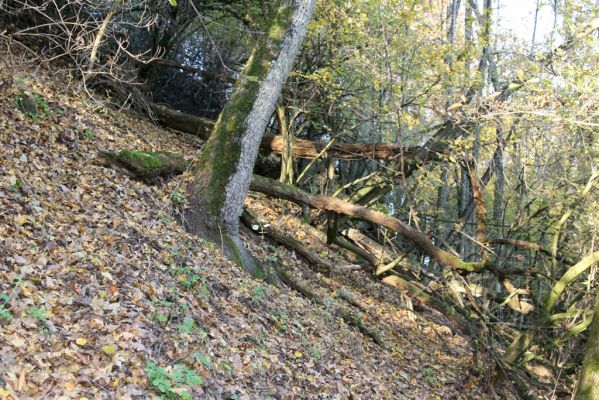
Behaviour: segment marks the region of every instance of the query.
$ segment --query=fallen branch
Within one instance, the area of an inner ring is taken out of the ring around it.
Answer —
[[[143,152],[127,150],[122,150],[118,153],[103,151],[99,152],[98,162],[102,165],[116,170],[131,177],[148,181],[152,181],[159,178],[166,178],[183,173],[189,167],[190,163],[186,161],[181,154],[163,151],[153,152]]]
[[[552,255],[551,251],[540,246],[539,244],[527,241],[514,239],[502,238],[497,238],[489,240],[490,245],[491,244],[508,245],[514,247],[529,250],[537,251],[547,256],[551,257]],[[557,259],[561,262],[567,265],[572,265],[576,263],[561,255],[557,255]]]
[[[255,174],[250,189],[272,196],[292,201],[298,204],[353,217],[359,218],[388,228],[400,234],[413,243],[425,254],[445,265],[466,272],[473,272],[481,270],[486,266],[484,262],[465,262],[450,253],[439,248],[423,233],[393,217],[386,214],[359,206],[337,198],[327,196],[310,194],[299,189]]]
[[[310,263],[310,264],[324,268],[330,271],[345,271],[355,269],[354,266],[336,266],[320,257],[309,249],[299,241],[290,236],[283,234],[272,227],[261,224],[253,213],[247,209],[244,209],[241,219],[244,224],[255,232],[262,233],[276,242],[280,243],[296,251]]]
[[[422,163],[427,161],[438,160],[439,152],[430,151],[423,147],[404,147],[400,145],[391,143],[356,144],[346,143],[335,143],[327,147],[327,143],[296,139],[292,143],[292,156],[303,158],[335,158],[353,160],[374,158],[379,159],[394,159],[401,156],[405,160],[412,160]],[[206,139],[210,136],[214,124],[212,120],[171,109],[163,105],[154,105],[153,109],[160,122],[168,127]],[[280,135],[264,135],[260,145],[261,149],[281,154],[285,149],[285,138]]]
[[[378,345],[384,348],[385,346],[380,334],[375,330],[365,325],[361,319],[350,312],[340,309],[338,309],[334,312],[343,319],[349,326],[354,326],[365,335],[369,337]],[[297,291],[309,299],[320,305],[324,305],[325,301],[321,300],[311,289],[294,279],[287,271],[283,270],[281,266],[272,264],[272,266],[279,275],[284,283],[285,282],[288,286]]]

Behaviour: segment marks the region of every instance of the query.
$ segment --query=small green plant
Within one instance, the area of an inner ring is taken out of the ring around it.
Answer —
[[[170,373],[166,369],[159,367],[152,362],[148,360],[146,366],[146,372],[150,386],[154,388],[160,395],[164,399],[176,399],[191,400],[193,395],[186,389],[196,385],[201,385],[203,381],[195,372],[184,365],[180,364],[175,365]]]
[[[48,334],[49,330],[44,324],[48,322],[47,315],[47,310],[37,307],[31,307],[26,310],[27,315],[31,316],[33,318],[37,319],[42,324],[38,323],[38,329],[41,334],[44,335]]]
[[[91,110],[95,113],[100,114],[105,114],[109,111],[108,110],[104,105],[99,103],[91,106]]]
[[[194,355],[207,369],[212,370],[213,368],[213,366],[209,358],[209,357],[206,356],[198,352],[194,352]]]
[[[257,338],[257,346],[258,348],[266,350],[267,346],[266,345],[266,336],[265,332],[261,330]]]
[[[11,312],[9,308],[9,298],[8,294],[4,293],[0,293],[0,320],[3,320],[12,321],[13,317]]]
[[[14,104],[15,108],[16,108],[35,121],[41,117],[44,117],[50,114],[51,110],[49,104],[40,96],[36,94],[30,95],[24,92],[22,94],[15,97]]]
[[[312,346],[308,348],[308,354],[313,358],[317,360],[318,360],[321,358],[321,354],[319,350],[316,347]]]
[[[189,334],[195,333],[199,336],[201,340],[205,340],[208,335],[205,331],[200,328],[191,317],[185,317],[182,322],[177,326],[180,333]]]
[[[15,183],[10,184],[9,189],[12,191],[16,191],[14,192],[20,191],[21,187],[22,189],[22,184],[21,180],[17,178],[14,182]]]
[[[209,298],[209,291],[206,284],[207,283],[206,278],[189,266],[183,265],[179,265],[171,270],[171,275],[175,277],[180,284],[186,289],[192,291],[196,291],[199,295],[201,297],[205,299]]]
[[[264,285],[257,285],[259,286],[255,287],[251,294],[253,302],[261,303],[264,299],[268,291],[268,287]]]
[[[188,317],[185,317],[182,323],[178,325],[178,328],[181,333],[185,333],[190,334],[197,328],[197,326],[195,322],[192,318]]]
[[[186,204],[186,199],[184,195],[178,190],[176,190],[172,192],[170,196],[170,200],[174,207],[175,206],[182,206]]]
[[[231,376],[233,371],[233,369],[231,365],[228,361],[223,361],[221,364],[221,368],[226,371],[229,376]]]
[[[91,140],[93,140],[97,138],[96,136],[91,129],[86,129],[83,131],[83,135],[87,138]]]
[[[168,315],[163,313],[158,312],[154,312],[152,315],[152,319],[160,323],[161,324],[165,324],[168,320]]]
[[[40,96],[34,93],[33,98],[37,106],[38,110],[42,112],[42,114],[46,114],[50,112],[50,107],[48,103]]]
[[[47,317],[46,319],[47,314],[47,310],[37,307],[31,307],[26,310],[27,315],[28,315],[42,322],[47,322]]]
[[[434,370],[431,368],[425,367],[427,368],[423,368],[422,372],[427,383],[432,384],[433,384],[437,381],[437,377]]]
[[[170,223],[174,220],[172,216],[168,215],[163,215],[161,218],[161,222],[165,225],[171,224]]]
[[[176,304],[175,302],[165,300],[161,300],[154,303],[159,309],[151,314],[152,319],[157,322],[161,324],[165,324],[169,321],[173,319],[178,319],[183,312],[182,308],[183,304]]]
[[[282,309],[278,308],[275,311],[276,325],[275,325],[278,330],[283,333],[287,332],[289,329],[289,318],[288,314],[283,311]]]

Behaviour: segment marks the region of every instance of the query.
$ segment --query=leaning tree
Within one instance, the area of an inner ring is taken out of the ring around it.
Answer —
[[[273,113],[284,83],[291,69],[314,9],[316,0],[279,0],[273,5],[267,31],[258,41],[237,81],[231,98],[222,111],[200,156],[194,182],[188,191],[190,209],[186,216],[186,224],[191,230],[222,244],[224,251],[252,274],[259,273],[259,266],[245,249],[239,237],[239,219],[252,176],[253,169],[263,134]]]

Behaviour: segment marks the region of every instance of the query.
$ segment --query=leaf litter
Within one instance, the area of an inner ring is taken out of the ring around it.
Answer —
[[[266,263],[274,258],[294,275],[336,304],[316,305],[287,287],[280,288],[252,280],[222,255],[217,246],[185,232],[176,221],[191,171],[162,185],[148,186],[94,162],[99,150],[117,151],[123,149],[180,152],[193,160],[203,144],[196,138],[164,129],[131,114],[114,112],[92,103],[62,76],[22,66],[0,70],[0,241],[0,399],[138,399],[155,398],[240,399],[481,399],[482,378],[474,369],[468,340],[452,331],[438,314],[411,312],[402,294],[374,280],[368,272],[361,270],[338,273],[318,272],[292,251],[246,231],[243,236],[249,248]],[[293,205],[252,194],[246,202],[262,219],[301,240],[334,263],[348,263],[312,237],[308,228],[294,217]],[[387,346],[383,349],[334,314],[333,307],[349,307],[333,294],[344,290],[364,307],[352,311],[380,331]],[[23,88],[38,95],[47,105],[47,112],[34,118],[15,109],[14,98]]]

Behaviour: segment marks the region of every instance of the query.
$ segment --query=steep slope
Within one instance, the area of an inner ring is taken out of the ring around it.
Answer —
[[[332,300],[319,307],[291,289],[274,287],[251,279],[221,255],[217,247],[185,232],[176,221],[179,208],[185,206],[184,188],[191,176],[189,172],[163,185],[148,186],[96,163],[98,151],[123,149],[176,151],[193,158],[203,144],[194,138],[158,128],[148,121],[98,106],[63,77],[20,65],[0,71],[0,280],[0,396],[7,399],[131,399],[154,398],[240,399],[292,398],[329,399],[473,399],[480,398],[480,378],[474,373],[467,339],[453,334],[448,327],[433,321],[432,314],[417,314],[407,309],[401,294],[372,280],[364,270],[324,275],[312,270],[298,255],[251,233],[244,235],[249,248],[266,261],[277,261],[299,278]],[[353,311],[381,333],[387,346],[383,349],[335,314],[335,307],[349,307],[337,295],[347,290],[363,307]],[[271,219],[289,232],[301,232],[296,219],[280,217],[292,206],[270,202],[262,196],[251,196],[247,203],[266,220]],[[25,99],[34,100],[36,115],[28,115],[19,109]],[[336,263],[340,259],[315,242],[314,249]]]

